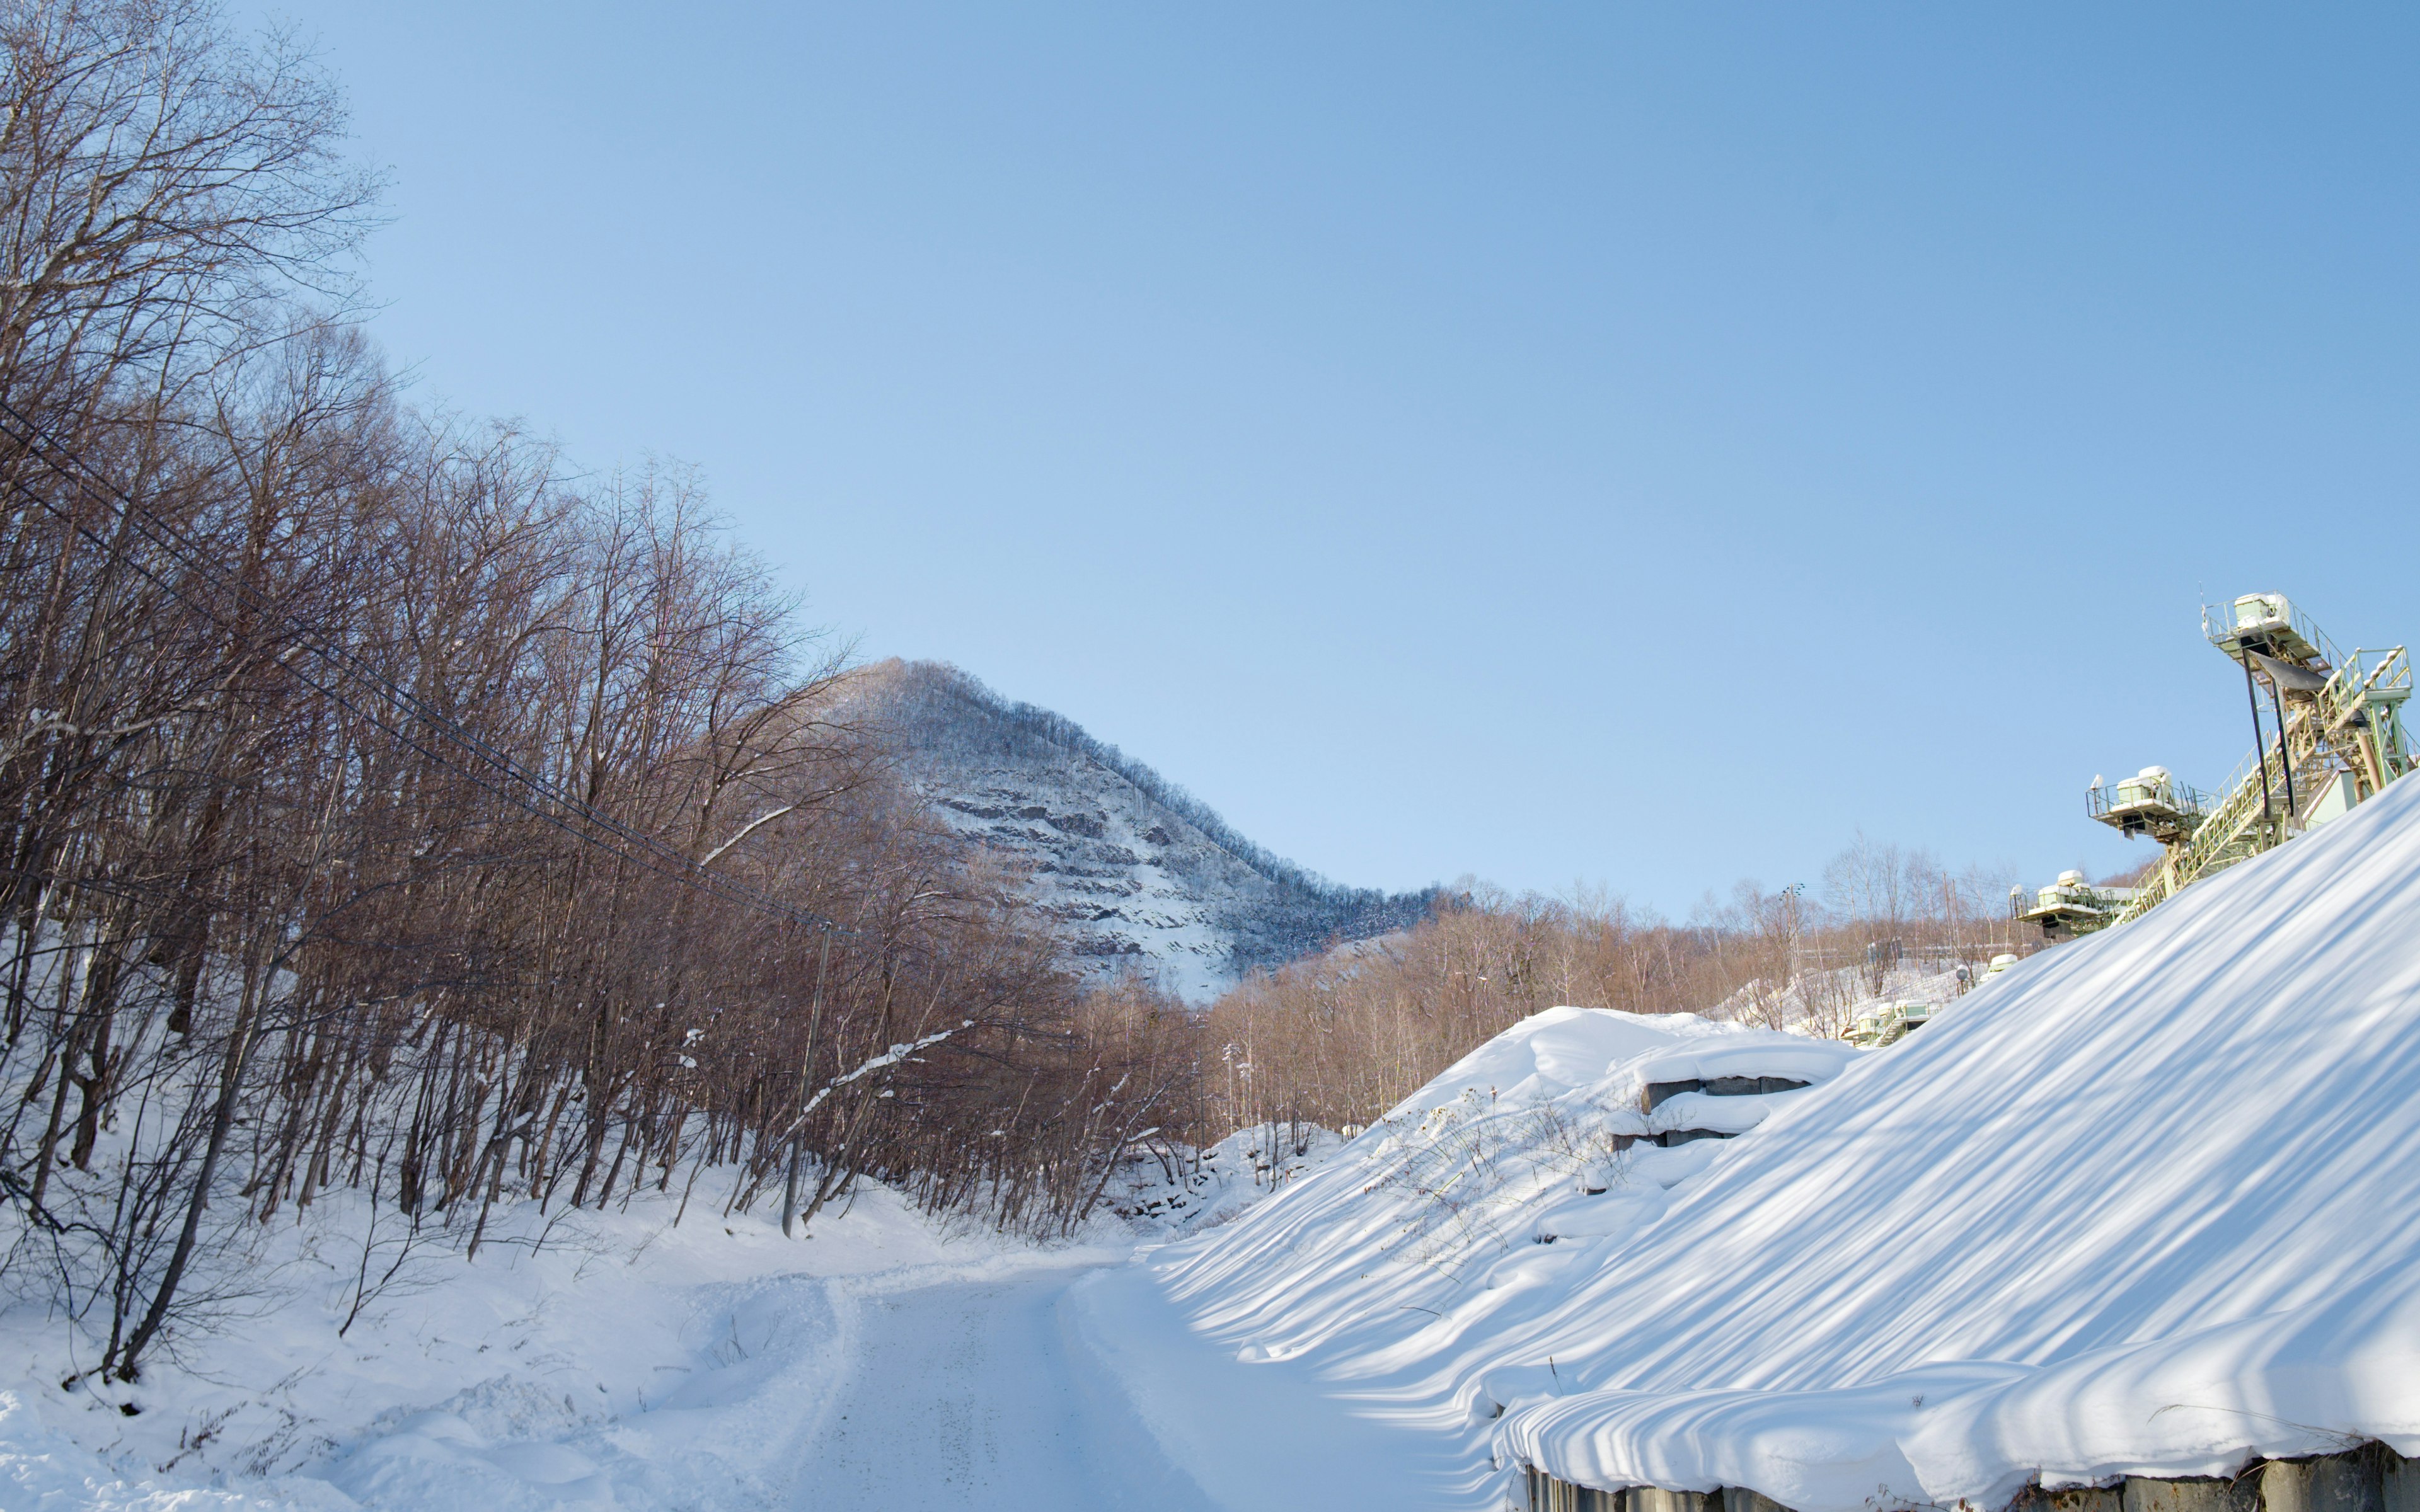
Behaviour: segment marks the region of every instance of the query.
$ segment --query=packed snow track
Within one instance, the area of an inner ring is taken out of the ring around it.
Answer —
[[[798,1452],[800,1470],[789,1504],[802,1512],[880,1506],[1050,1507],[1056,1512],[1090,1512],[1131,1505],[1137,1480],[1159,1491],[1154,1504],[1181,1508],[1203,1504],[1181,1498],[1148,1433],[1072,1349],[1062,1309],[1069,1286],[1085,1269],[1062,1269],[978,1282],[948,1282],[864,1300],[847,1376]]]

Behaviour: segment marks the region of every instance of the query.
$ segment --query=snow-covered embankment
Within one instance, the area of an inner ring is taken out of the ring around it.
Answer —
[[[2003,1504],[2037,1477],[2046,1486],[2226,1473],[2256,1458],[2323,1454],[2366,1439],[2420,1453],[2420,786],[2407,782],[2325,829],[2199,885],[2133,925],[2040,955],[1971,995],[1904,1045],[1863,1058],[1828,1085],[1781,1097],[1752,1137],[1655,1151],[1601,1196],[1544,1198],[1550,1162],[1515,1150],[1538,1194],[1516,1208],[1553,1245],[1505,1244],[1512,1207],[1465,1203],[1507,1154],[1464,1135],[1465,1159],[1437,1163],[1455,1136],[1366,1158],[1359,1190],[1345,1163],[1161,1260],[1166,1282],[1203,1326],[1270,1354],[1295,1354],[1380,1412],[1489,1442],[1504,1470],[1528,1463],[1580,1486],[1750,1489],[1804,1512],[1924,1504]],[[1629,1115],[1566,1093],[1532,1100],[1527,1117],[1571,1125],[1579,1146]],[[1653,1163],[1678,1157],[1706,1168],[1667,1191]]]
[[[1558,1379],[1549,1357],[1497,1367],[1492,1341],[1530,1325],[1639,1228],[1653,1222],[1745,1134],[1848,1068],[1860,1055],[1843,1045],[1683,1015],[1647,1016],[1558,1007],[1516,1026],[1433,1081],[1316,1170],[1228,1225],[1159,1252],[1148,1268],[1196,1331],[1222,1340],[1242,1361],[1269,1365],[1268,1393],[1344,1401],[1384,1434],[1388,1505],[1499,1505],[1485,1444],[1496,1400]],[[1177,1398],[1177,1385],[1154,1379],[1151,1359],[1128,1354],[1128,1388],[1139,1399]],[[1215,1451],[1162,1437],[1165,1448],[1207,1482],[1218,1478]],[[1214,1402],[1160,1413],[1178,1441],[1220,1412]],[[1360,1499],[1321,1500],[1303,1488],[1303,1504],[1379,1504],[1365,1467]],[[1098,1289],[1132,1286],[1125,1278],[1103,1277]]]

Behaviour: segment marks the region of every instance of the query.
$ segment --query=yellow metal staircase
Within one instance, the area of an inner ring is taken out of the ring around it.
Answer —
[[[2402,723],[2402,707],[2412,692],[2412,672],[2406,648],[2342,653],[2281,594],[2258,594],[2204,611],[2205,638],[2243,669],[2257,726],[2261,723],[2261,690],[2279,729],[2246,758],[2215,799],[2173,783],[2160,767],[2109,787],[2096,783],[2087,799],[2088,813],[2130,834],[2149,834],[2163,843],[2163,859],[2107,921],[2118,925],[2139,917],[2196,879],[2273,847],[2344,812],[2411,772],[2416,764]]]
[[[2215,806],[2168,841],[2161,867],[2145,878],[2113,922],[2122,923],[2140,916],[2195,879],[2273,846],[2364,800],[2410,771],[2414,764],[2401,726],[2401,707],[2412,692],[2412,670],[2405,647],[2344,654],[2281,594],[2252,594],[2204,614],[2206,638],[2246,670],[2247,682],[2265,685],[2284,728],[2242,764]]]

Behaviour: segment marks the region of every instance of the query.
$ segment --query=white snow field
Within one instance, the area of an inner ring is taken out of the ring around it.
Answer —
[[[1976,990],[1903,1044],[1859,1058],[1823,1087],[1776,1097],[1752,1137],[1652,1152],[1600,1196],[1544,1196],[1563,1133],[1632,1089],[1669,1074],[1633,1059],[1590,1085],[1585,1057],[1559,1048],[1592,1015],[1520,1026],[1474,1060],[1539,1046],[1536,1080],[1500,1085],[1492,1105],[1456,1105],[1463,1132],[1442,1140],[1375,1129],[1316,1176],[1152,1262],[1198,1328],[1303,1365],[1380,1414],[1494,1449],[1499,1495],[1519,1463],[1595,1488],[1752,1489],[1801,1512],[1957,1504],[2001,1506],[2038,1474],[2045,1487],[2230,1472],[2253,1458],[2332,1453],[2370,1438],[2420,1453],[2420,782],[2404,781],[2334,825],[2192,887],[2134,924],[2043,953]],[[1511,1243],[1523,1224],[1553,1244]],[[1675,1182],[1674,1156],[1703,1168]]]
[[[1148,1278],[1175,1302],[1192,1333],[1223,1341],[1238,1359],[1349,1405],[1360,1422],[1423,1445],[1419,1473],[1388,1499],[1264,1500],[1239,1505],[1506,1507],[1510,1480],[1489,1459],[1496,1402],[1550,1394],[1569,1370],[1552,1350],[1499,1351],[1494,1340],[1525,1336],[1722,1161],[1751,1132],[1864,1058],[1846,1045],[1680,1014],[1651,1016],[1565,1007],[1545,1011],[1503,1033],[1416,1093],[1321,1167],[1227,1224],[1147,1257]],[[1099,1289],[1133,1287],[1125,1278],[1103,1278]]]
[[[1154,1216],[1131,1223],[1105,1216],[1076,1243],[1041,1246],[925,1217],[876,1185],[792,1242],[764,1214],[724,1216],[701,1189],[675,1227],[678,1190],[607,1213],[504,1212],[474,1263],[433,1239],[338,1336],[361,1273],[361,1210],[323,1197],[302,1224],[279,1226],[245,1274],[217,1278],[226,1299],[212,1326],[193,1328],[132,1386],[67,1379],[89,1360],[39,1304],[0,1310],[0,1512],[155,1508],[387,1508],[406,1512],[594,1506],[819,1511],[944,1504],[1020,1512],[1094,1512],[1145,1504],[1176,1512],[1284,1506],[1298,1489],[1328,1485],[1345,1507],[1392,1476],[1411,1484],[1430,1443],[1355,1421],[1348,1403],[1250,1367],[1193,1335],[1151,1285],[1092,1290],[1092,1277],[1142,1278],[1133,1255],[1181,1228],[1218,1223],[1250,1205],[1272,1165],[1299,1172],[1336,1151],[1334,1135],[1306,1131],[1302,1152],[1249,1130],[1211,1149],[1179,1189],[1135,1193]],[[370,1274],[396,1258],[398,1233],[388,1214]]]
[[[2024,1487],[2226,1473],[2255,1458],[2329,1453],[2368,1439],[2420,1452],[2420,783],[2406,781],[2324,829],[2192,887],[2133,925],[2034,956],[1880,1053],[1704,1020],[1557,1008],[1500,1035],[1350,1143],[1220,1153],[1204,1183],[1134,1223],[1103,1217],[1079,1243],[1043,1248],[935,1224],[879,1188],[790,1242],[761,1214],[726,1220],[703,1190],[675,1228],[673,1194],[542,1228],[519,1212],[473,1264],[443,1251],[408,1268],[337,1336],[359,1275],[359,1235],[337,1202],[274,1236],[212,1331],[194,1331],[135,1387],[60,1386],[79,1364],[39,1308],[1,1314],[0,1508],[816,1508],[943,1504],[1032,1512],[1140,1506],[1198,1512],[1501,1512],[1525,1464],[1593,1487],[1749,1488],[1800,1512],[2004,1504]],[[1273,1197],[1248,1202],[1253,1166],[1281,1155],[1299,1171]]]
[[[845,1215],[819,1218],[813,1238],[785,1242],[764,1214],[727,1218],[701,1199],[672,1227],[673,1198],[558,1223],[550,1232],[526,1210],[472,1263],[436,1245],[337,1337],[354,1282],[360,1232],[323,1210],[261,1257],[259,1296],[187,1338],[135,1386],[59,1383],[74,1368],[54,1323],[20,1309],[0,1319],[0,1507],[11,1511],[187,1506],[425,1509],[557,1507],[814,1508],[886,1504],[870,1468],[887,1452],[894,1489],[977,1490],[1006,1476],[1055,1487],[1091,1447],[1076,1436],[1093,1425],[1047,1319],[1047,1303],[1087,1268],[1125,1263],[1132,1240],[1044,1249],[936,1226],[886,1189],[867,1188]],[[1078,1509],[1107,1504],[1073,1495],[1057,1504]]]

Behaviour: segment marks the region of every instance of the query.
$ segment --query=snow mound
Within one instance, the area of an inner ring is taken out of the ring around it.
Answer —
[[[88,1372],[95,1346],[60,1326],[39,1301],[0,1308],[0,1509],[9,1512],[180,1508],[521,1512],[569,1505],[712,1509],[816,1504],[798,1491],[861,1382],[889,1370],[863,1344],[900,1295],[930,1288],[1009,1288],[1076,1267],[1123,1263],[1134,1243],[1125,1226],[1104,1219],[1066,1244],[1040,1245],[921,1211],[899,1191],[868,1181],[798,1239],[783,1239],[776,1211],[725,1208],[742,1170],[724,1166],[690,1192],[644,1190],[611,1211],[498,1206],[475,1262],[443,1242],[433,1222],[404,1263],[399,1220],[339,1188],[257,1236],[240,1306],[189,1326],[135,1383],[103,1381]],[[354,1307],[361,1274],[375,1278],[393,1260],[393,1282]]]
[[[1498,1036],[1412,1095],[1322,1165],[1219,1229],[1165,1249],[1152,1263],[1199,1329],[1236,1343],[1249,1363],[1312,1356],[1326,1375],[1371,1380],[1474,1357],[1488,1337],[1524,1319],[1613,1241],[1655,1219],[1689,1180],[1720,1161],[1730,1141],[1803,1091],[1674,1091],[1670,1086],[1738,1077],[1811,1083],[1834,1077],[1861,1057],[1847,1046],[1680,1014],[1650,1016],[1561,1006],[1538,1014]],[[1475,1373],[1446,1415],[1463,1429],[1477,1388]],[[1648,1110],[1650,1086],[1667,1094]]]
[[[1968,995],[1901,1045],[1855,1058],[1810,1090],[1730,1101],[1763,1110],[1748,1137],[1625,1150],[1626,1166],[1552,1186],[1559,1148],[1592,1157],[1624,1132],[1699,1118],[1723,1098],[1683,1092],[1643,1116],[1621,1095],[1634,1084],[1765,1073],[1767,1048],[1692,1024],[1653,1046],[1654,1023],[1547,1014],[1472,1057],[1498,1087],[1493,1108],[1437,1086],[1405,1104],[1411,1123],[1367,1135],[1326,1171],[1160,1260],[1162,1280],[1204,1329],[1273,1357],[1296,1357],[1377,1414],[1458,1431],[1505,1476],[1521,1463],[1595,1488],[1750,1489],[1803,1512],[1928,1504],[2003,1505],[2024,1488],[2226,1473],[2255,1458],[2321,1455],[2370,1439],[2420,1454],[2420,782],[2403,782],[2333,825],[2195,886],[2134,924],[2038,955]],[[1587,1034],[1621,1059],[1586,1081]],[[1522,1119],[1559,1127],[1523,1138]]]
[[[2333,825],[2195,886],[2134,924],[2039,955],[1965,995],[1903,1044],[1868,1056],[1701,1023],[1556,1011],[1492,1042],[1295,1189],[1156,1258],[1159,1279],[1199,1327],[1252,1359],[1292,1359],[1377,1416],[1457,1435],[1497,1487],[1522,1463],[1595,1488],[1750,1489],[1804,1512],[1916,1505],[2003,1506],[2024,1488],[2226,1473],[2253,1459],[2329,1454],[2367,1439],[2420,1454],[2420,787],[2406,781]],[[1783,1074],[1819,1084],[1804,1091],[1718,1098],[1719,1079]]]
[[[1648,1085],[1718,1077],[1762,1074],[1811,1081],[1835,1075],[1858,1054],[1841,1044],[1704,1019],[1693,1014],[1645,1015],[1559,1006],[1534,1015],[1487,1042],[1400,1103],[1376,1129],[1384,1129],[1483,1091],[1493,1102],[1546,1103],[1586,1090],[1596,1103],[1625,1100]]]
[[[66,1434],[45,1424],[34,1403],[18,1391],[0,1390],[0,1504],[15,1512],[268,1512],[279,1509],[349,1507],[352,1504],[323,1487],[319,1497],[257,1499],[241,1491],[167,1484],[141,1473],[123,1475]]]

